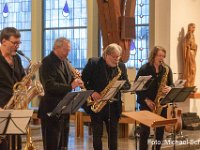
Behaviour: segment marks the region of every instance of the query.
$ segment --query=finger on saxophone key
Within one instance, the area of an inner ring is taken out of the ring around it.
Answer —
[[[94,92],[91,96],[94,101],[96,101],[102,99],[102,97],[98,92]]]

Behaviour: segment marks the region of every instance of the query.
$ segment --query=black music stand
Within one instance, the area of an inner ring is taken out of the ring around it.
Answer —
[[[3,136],[4,139],[8,134],[9,136],[9,140],[10,144],[9,144],[12,148],[13,146],[12,137],[10,136],[15,135],[23,135],[27,133],[28,126],[30,122],[30,119],[33,113],[33,110],[1,110],[0,113],[0,135],[4,135]],[[17,149],[18,144],[16,139],[15,141],[15,149]]]
[[[193,91],[194,93],[195,86],[191,87],[177,88],[172,88],[169,92],[160,102],[161,105],[165,105],[169,103],[180,102],[184,102],[189,96]]]
[[[161,105],[165,105],[169,103],[173,104],[172,105],[172,118],[175,118],[175,111],[176,105],[173,103],[178,102],[184,102],[189,96],[193,91],[194,93],[195,86],[191,87],[177,88],[172,88],[169,92],[160,102]],[[173,136],[174,141],[176,137],[175,128],[174,126],[173,132],[174,138]],[[177,142],[174,142],[174,150],[175,148],[175,143]]]
[[[110,126],[111,116],[110,114],[111,108],[110,104],[115,101],[118,101],[119,99],[119,97],[115,98],[117,94],[123,86],[125,84],[126,80],[117,80],[112,87],[111,86],[109,90],[100,101],[108,101],[108,109],[109,113],[108,111],[109,115],[108,113],[109,130],[108,133],[109,131],[108,138],[109,140],[108,147],[110,147],[110,134],[111,136],[110,131]],[[100,111],[96,112],[97,113]]]
[[[88,91],[72,92],[68,93],[59,103],[56,107],[51,114],[47,114],[51,117],[55,116],[64,121],[64,117],[61,117],[66,114],[70,114],[74,113],[85,103],[87,99],[93,92],[93,90],[86,90]],[[62,138],[61,150],[67,150],[67,148],[65,142],[66,139],[65,139],[63,135]]]

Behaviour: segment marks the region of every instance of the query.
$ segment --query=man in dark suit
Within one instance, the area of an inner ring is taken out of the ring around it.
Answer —
[[[85,84],[85,87],[89,90],[94,90],[94,92],[91,96],[91,98],[95,101],[100,101],[103,95],[99,94],[106,88],[110,82],[116,82],[113,80],[116,76],[118,80],[126,80],[125,86],[121,87],[125,90],[130,88],[130,84],[128,80],[126,67],[123,63],[119,61],[120,59],[121,54],[122,50],[120,46],[116,44],[111,44],[106,47],[106,48],[103,53],[103,57],[97,58],[92,58],[88,60],[88,62],[83,70],[82,74],[82,78]],[[118,99],[112,103],[108,102],[99,113],[95,113],[90,110],[90,107],[84,106],[86,111],[90,114],[93,134],[93,144],[94,150],[102,150],[102,142],[101,140],[103,132],[103,122],[105,122],[108,135],[108,146],[110,150],[117,150],[117,127],[120,116],[122,109],[122,104],[120,92],[118,92],[115,98]]]
[[[71,71],[68,65],[67,59],[66,59],[70,50],[70,41],[63,37],[56,39],[54,45],[53,50],[48,56],[43,59],[41,68],[39,70],[41,82],[44,88],[45,94],[40,101],[38,117],[41,118],[42,131],[44,150],[59,150],[63,147],[67,147],[69,128],[69,115],[62,116],[63,120],[55,117],[49,117],[47,114],[53,111],[53,110],[66,94],[74,89],[79,86],[83,86],[82,80],[78,79],[74,79],[74,76]],[[64,136],[65,141],[63,141],[61,146],[61,137]]]
[[[16,53],[20,43],[21,43],[20,39],[21,35],[19,31],[16,28],[12,27],[6,27],[1,31],[0,40],[1,44],[0,49],[0,98],[0,108],[4,108],[4,107],[8,102],[12,96],[13,94],[13,87],[16,82],[21,81],[25,74],[23,67],[21,63],[21,59],[20,58]],[[9,146],[10,145],[7,138],[3,139],[5,140],[0,141],[0,150],[6,150],[10,149]],[[19,136],[12,136],[12,141],[16,140],[14,139],[17,138],[18,142],[18,149],[21,149],[21,137]],[[13,150],[15,146],[14,142],[12,144]]]

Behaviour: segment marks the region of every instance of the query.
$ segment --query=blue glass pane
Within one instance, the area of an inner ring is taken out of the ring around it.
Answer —
[[[22,42],[19,48],[19,50],[21,50],[25,55],[31,59],[31,31],[23,31],[19,32],[21,33],[21,40]],[[24,66],[24,68],[28,67],[29,63],[24,57],[21,57],[23,66]]]
[[[1,0],[0,3],[0,27],[1,29],[8,26],[12,26],[22,30],[27,29],[31,29],[31,0],[20,0],[16,1],[12,0]],[[3,10],[6,3],[7,3],[8,9],[8,16],[6,17],[3,16]]]
[[[54,44],[54,40],[59,37],[64,37],[68,38],[71,42],[71,52],[70,52],[68,57],[72,63],[73,66],[77,68],[82,68],[85,66],[87,59],[87,1],[85,0],[67,0],[67,3],[69,8],[69,16],[65,17],[65,15],[63,15],[63,8],[65,7],[66,1],[66,0],[45,0],[44,5],[44,37],[44,49],[44,56],[48,55],[52,50],[53,44]]]
[[[63,17],[63,9],[65,5],[66,1],[66,0],[46,0],[45,3],[44,8],[45,14],[44,18],[45,22],[45,28],[60,27],[66,27],[83,26],[87,26],[87,10],[86,6],[87,2],[86,0],[68,0],[67,1],[69,8],[69,16],[65,17],[64,15]]]

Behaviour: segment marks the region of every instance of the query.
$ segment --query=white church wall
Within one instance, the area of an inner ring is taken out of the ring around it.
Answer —
[[[198,46],[196,58],[196,64],[197,68],[195,84],[198,88],[200,88],[200,0],[164,0],[155,0],[155,13],[154,20],[155,18],[154,24],[155,22],[155,42],[154,40],[155,45],[160,45],[164,47],[167,51],[167,56],[166,61],[170,66],[171,67],[174,74],[174,81],[179,78],[182,76],[178,73],[182,73],[183,68],[182,55],[182,40],[185,35],[187,31],[187,25],[190,23],[195,23],[196,25],[195,38]],[[197,112],[199,116],[200,114],[200,99],[188,99],[187,101],[179,105],[183,110],[185,112],[191,111],[192,112]],[[197,90],[200,92],[200,89]]]

